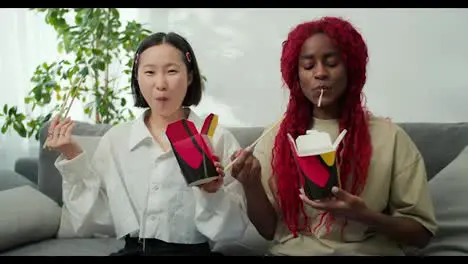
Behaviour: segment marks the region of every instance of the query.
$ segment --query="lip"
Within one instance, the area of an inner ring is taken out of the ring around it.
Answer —
[[[318,91],[322,90],[327,91],[327,90],[331,90],[331,87],[326,85],[318,85],[320,86],[316,86],[314,90],[318,90]]]
[[[160,101],[166,101],[169,99],[166,97],[156,97],[155,100]]]

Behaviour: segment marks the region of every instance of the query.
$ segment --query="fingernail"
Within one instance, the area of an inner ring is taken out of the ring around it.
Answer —
[[[337,193],[339,190],[339,188],[335,186],[334,187],[333,186],[331,190],[333,193]]]

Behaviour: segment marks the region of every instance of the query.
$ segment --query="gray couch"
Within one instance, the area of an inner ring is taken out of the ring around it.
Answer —
[[[38,159],[31,158],[18,160],[14,171],[0,171],[0,237],[0,255],[107,255],[121,248],[124,243],[113,238],[79,238],[62,231],[66,228],[61,210],[61,178],[53,163],[59,154],[41,149],[47,130],[47,125],[41,129],[40,144],[40,151]],[[424,157],[430,182],[431,192],[436,208],[440,229],[436,236],[428,247],[420,251],[408,250],[408,254],[439,255],[468,255],[468,205],[464,196],[468,187],[468,123],[453,123],[449,124],[431,123],[402,123],[401,125],[415,142]],[[265,253],[270,243],[262,239],[251,225],[243,240],[232,244],[215,245],[215,250],[228,255],[261,255]],[[262,128],[258,127],[242,128],[230,128],[242,146],[246,146],[260,135]],[[79,123],[73,132],[77,136],[102,136],[110,126]]]

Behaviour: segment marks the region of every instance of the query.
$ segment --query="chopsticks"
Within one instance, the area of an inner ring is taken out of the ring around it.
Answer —
[[[271,132],[273,128],[274,128],[279,124],[280,124],[283,119],[284,118],[281,118],[258,138],[251,144],[245,149],[245,150],[249,152],[252,151],[255,146],[267,135]],[[225,171],[229,170],[239,158],[241,156],[238,156],[232,161],[224,168]]]
[[[77,93],[75,88],[75,92],[73,95],[72,93],[74,89],[72,88],[76,87],[77,89],[84,79],[85,78],[81,78],[76,80],[75,81],[72,85],[69,92],[67,93],[63,102],[61,106],[60,105],[60,110],[58,115],[60,119],[60,120],[64,120],[67,117],[72,106]],[[47,148],[47,137],[46,140],[44,143],[43,147],[44,149]],[[71,100],[67,108],[67,103],[70,97],[71,95]],[[63,114],[66,108],[66,111],[64,116]]]

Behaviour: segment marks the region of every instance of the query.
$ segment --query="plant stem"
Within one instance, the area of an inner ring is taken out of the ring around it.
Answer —
[[[107,17],[106,36],[106,44],[105,46],[106,54],[105,58],[107,59],[109,55],[109,50],[110,34],[111,22],[110,20],[111,8],[109,8],[107,13]],[[109,86],[109,62],[106,62],[105,67],[105,71],[104,90],[104,94],[106,97],[104,98],[108,98],[107,97]]]
[[[99,75],[98,71],[96,67],[93,67],[94,77],[94,91],[95,93],[99,93],[98,88],[99,79]],[[97,96],[95,96],[95,121],[96,123],[100,123],[99,107],[99,103],[97,99]],[[95,30],[92,35],[93,35],[92,48],[95,49],[96,49],[99,43],[96,35],[97,33]]]

